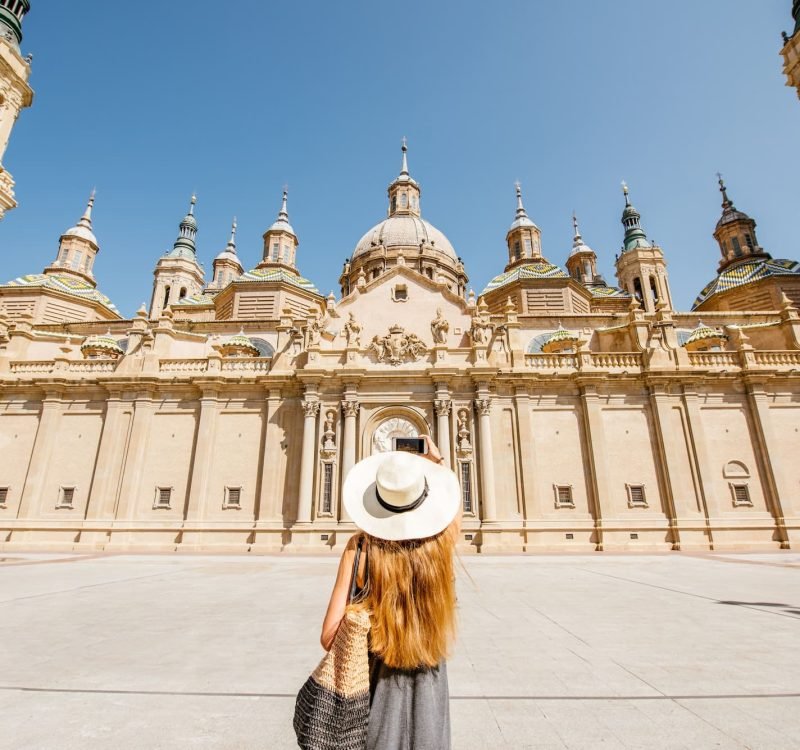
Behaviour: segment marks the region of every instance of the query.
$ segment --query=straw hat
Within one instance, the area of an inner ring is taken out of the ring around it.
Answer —
[[[460,507],[460,491],[458,481],[453,472],[424,458],[407,452],[396,451],[373,455],[357,463],[347,475],[343,488],[344,505],[350,517],[357,526],[372,536],[393,541],[424,538],[436,535],[447,527],[455,517]]]

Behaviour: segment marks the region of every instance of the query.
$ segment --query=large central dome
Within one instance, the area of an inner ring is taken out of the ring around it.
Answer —
[[[420,206],[421,187],[408,173],[407,149],[404,141],[402,148],[402,167],[399,175],[388,188],[389,205],[387,218],[377,224],[364,234],[356,245],[350,260],[346,262],[340,280],[343,296],[347,295],[355,288],[363,288],[367,282],[377,279],[391,267],[400,264],[419,273],[438,284],[443,284],[453,292],[463,297],[466,291],[467,278],[462,264],[449,240],[442,232],[421,217]]]
[[[387,249],[400,248],[419,248],[421,244],[429,245],[448,256],[452,261],[457,261],[457,256],[450,242],[442,232],[422,218],[410,215],[396,215],[388,218],[373,227],[359,240],[353,253],[353,259],[370,251],[381,245]]]

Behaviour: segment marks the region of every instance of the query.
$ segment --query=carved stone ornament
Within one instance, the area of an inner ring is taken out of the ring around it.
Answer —
[[[469,410],[464,408],[459,410],[458,414],[457,437],[457,450],[460,454],[465,455],[472,453],[471,435],[469,425]]]
[[[355,400],[342,400],[342,407],[344,414],[345,418],[353,418],[357,417],[360,406],[359,402]]]
[[[389,333],[381,337],[376,335],[371,342],[369,349],[374,351],[378,362],[387,362],[392,365],[397,366],[406,360],[417,361],[428,352],[428,346],[415,334],[406,332],[404,328],[396,324],[389,329]]]
[[[306,418],[312,417],[316,417],[318,415],[320,408],[320,401],[315,401],[303,400],[302,405],[303,411]]]
[[[491,404],[491,400],[488,398],[481,398],[475,400],[475,407],[478,412],[480,416],[489,416],[490,412]]]
[[[360,338],[362,327],[357,321],[352,311],[349,315],[348,320],[343,327],[343,331],[346,338],[347,346],[348,348],[360,346]]]
[[[451,399],[436,399],[434,403],[436,415],[440,417],[449,415],[451,411],[452,403]]]
[[[334,422],[336,414],[334,410],[329,410],[326,415],[323,432],[322,441],[323,450],[335,450],[336,446],[335,437]]]

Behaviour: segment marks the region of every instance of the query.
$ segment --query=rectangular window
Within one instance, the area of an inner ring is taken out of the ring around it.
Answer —
[[[241,491],[242,487],[225,487],[224,508],[241,508]]]
[[[629,507],[648,507],[645,494],[645,489],[644,485],[636,484],[638,485],[627,485],[628,495],[628,503]]]
[[[408,294],[406,285],[399,285],[399,284],[394,287],[393,292],[393,297],[394,301],[398,302],[402,302],[407,300]]]
[[[748,232],[745,236],[746,243],[748,247],[748,249],[752,251],[754,248],[754,243],[752,238],[750,234]]]
[[[5,507],[7,502],[9,491],[9,487],[0,487],[0,507]]]
[[[526,238],[525,241],[525,253],[528,258],[532,255],[532,243],[530,238]]]
[[[517,240],[514,244],[514,256],[515,260],[519,260],[521,255],[520,244],[521,243]]]
[[[333,463],[325,463],[323,466],[323,485],[322,508],[322,514],[332,514],[332,497],[333,475]]]
[[[62,486],[59,490],[59,497],[57,505],[57,508],[69,509],[73,509],[73,504],[75,492],[75,487]]]
[[[555,508],[574,508],[575,506],[573,498],[572,487],[571,485],[554,485],[555,499]]]
[[[469,462],[460,462],[460,470],[462,490],[462,495],[463,509],[464,513],[474,513],[471,483],[471,467]]]
[[[742,255],[742,251],[740,243],[738,237],[732,237],[732,243],[734,251],[734,255],[738,257]]]
[[[277,262],[279,254],[280,246],[278,243],[274,243],[272,249],[272,260]]]
[[[155,495],[154,508],[163,509],[170,509],[170,504],[172,488],[170,487],[157,487]]]
[[[82,259],[82,253],[78,252],[74,252],[72,257],[72,261],[71,266],[74,270],[78,270],[80,266]]]
[[[747,484],[731,484],[734,506],[752,506],[752,501],[750,497],[749,488]]]

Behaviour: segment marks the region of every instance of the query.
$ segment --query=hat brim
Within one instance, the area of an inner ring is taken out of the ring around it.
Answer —
[[[375,479],[378,466],[390,454],[379,453],[360,461],[348,473],[343,486],[343,500],[345,509],[356,526],[372,536],[385,540],[396,541],[431,537],[443,531],[455,518],[460,507],[460,487],[455,474],[447,468],[417,456],[409,456],[419,462],[428,483],[428,495],[418,507],[410,511],[400,513],[389,511],[380,504],[377,498]]]

